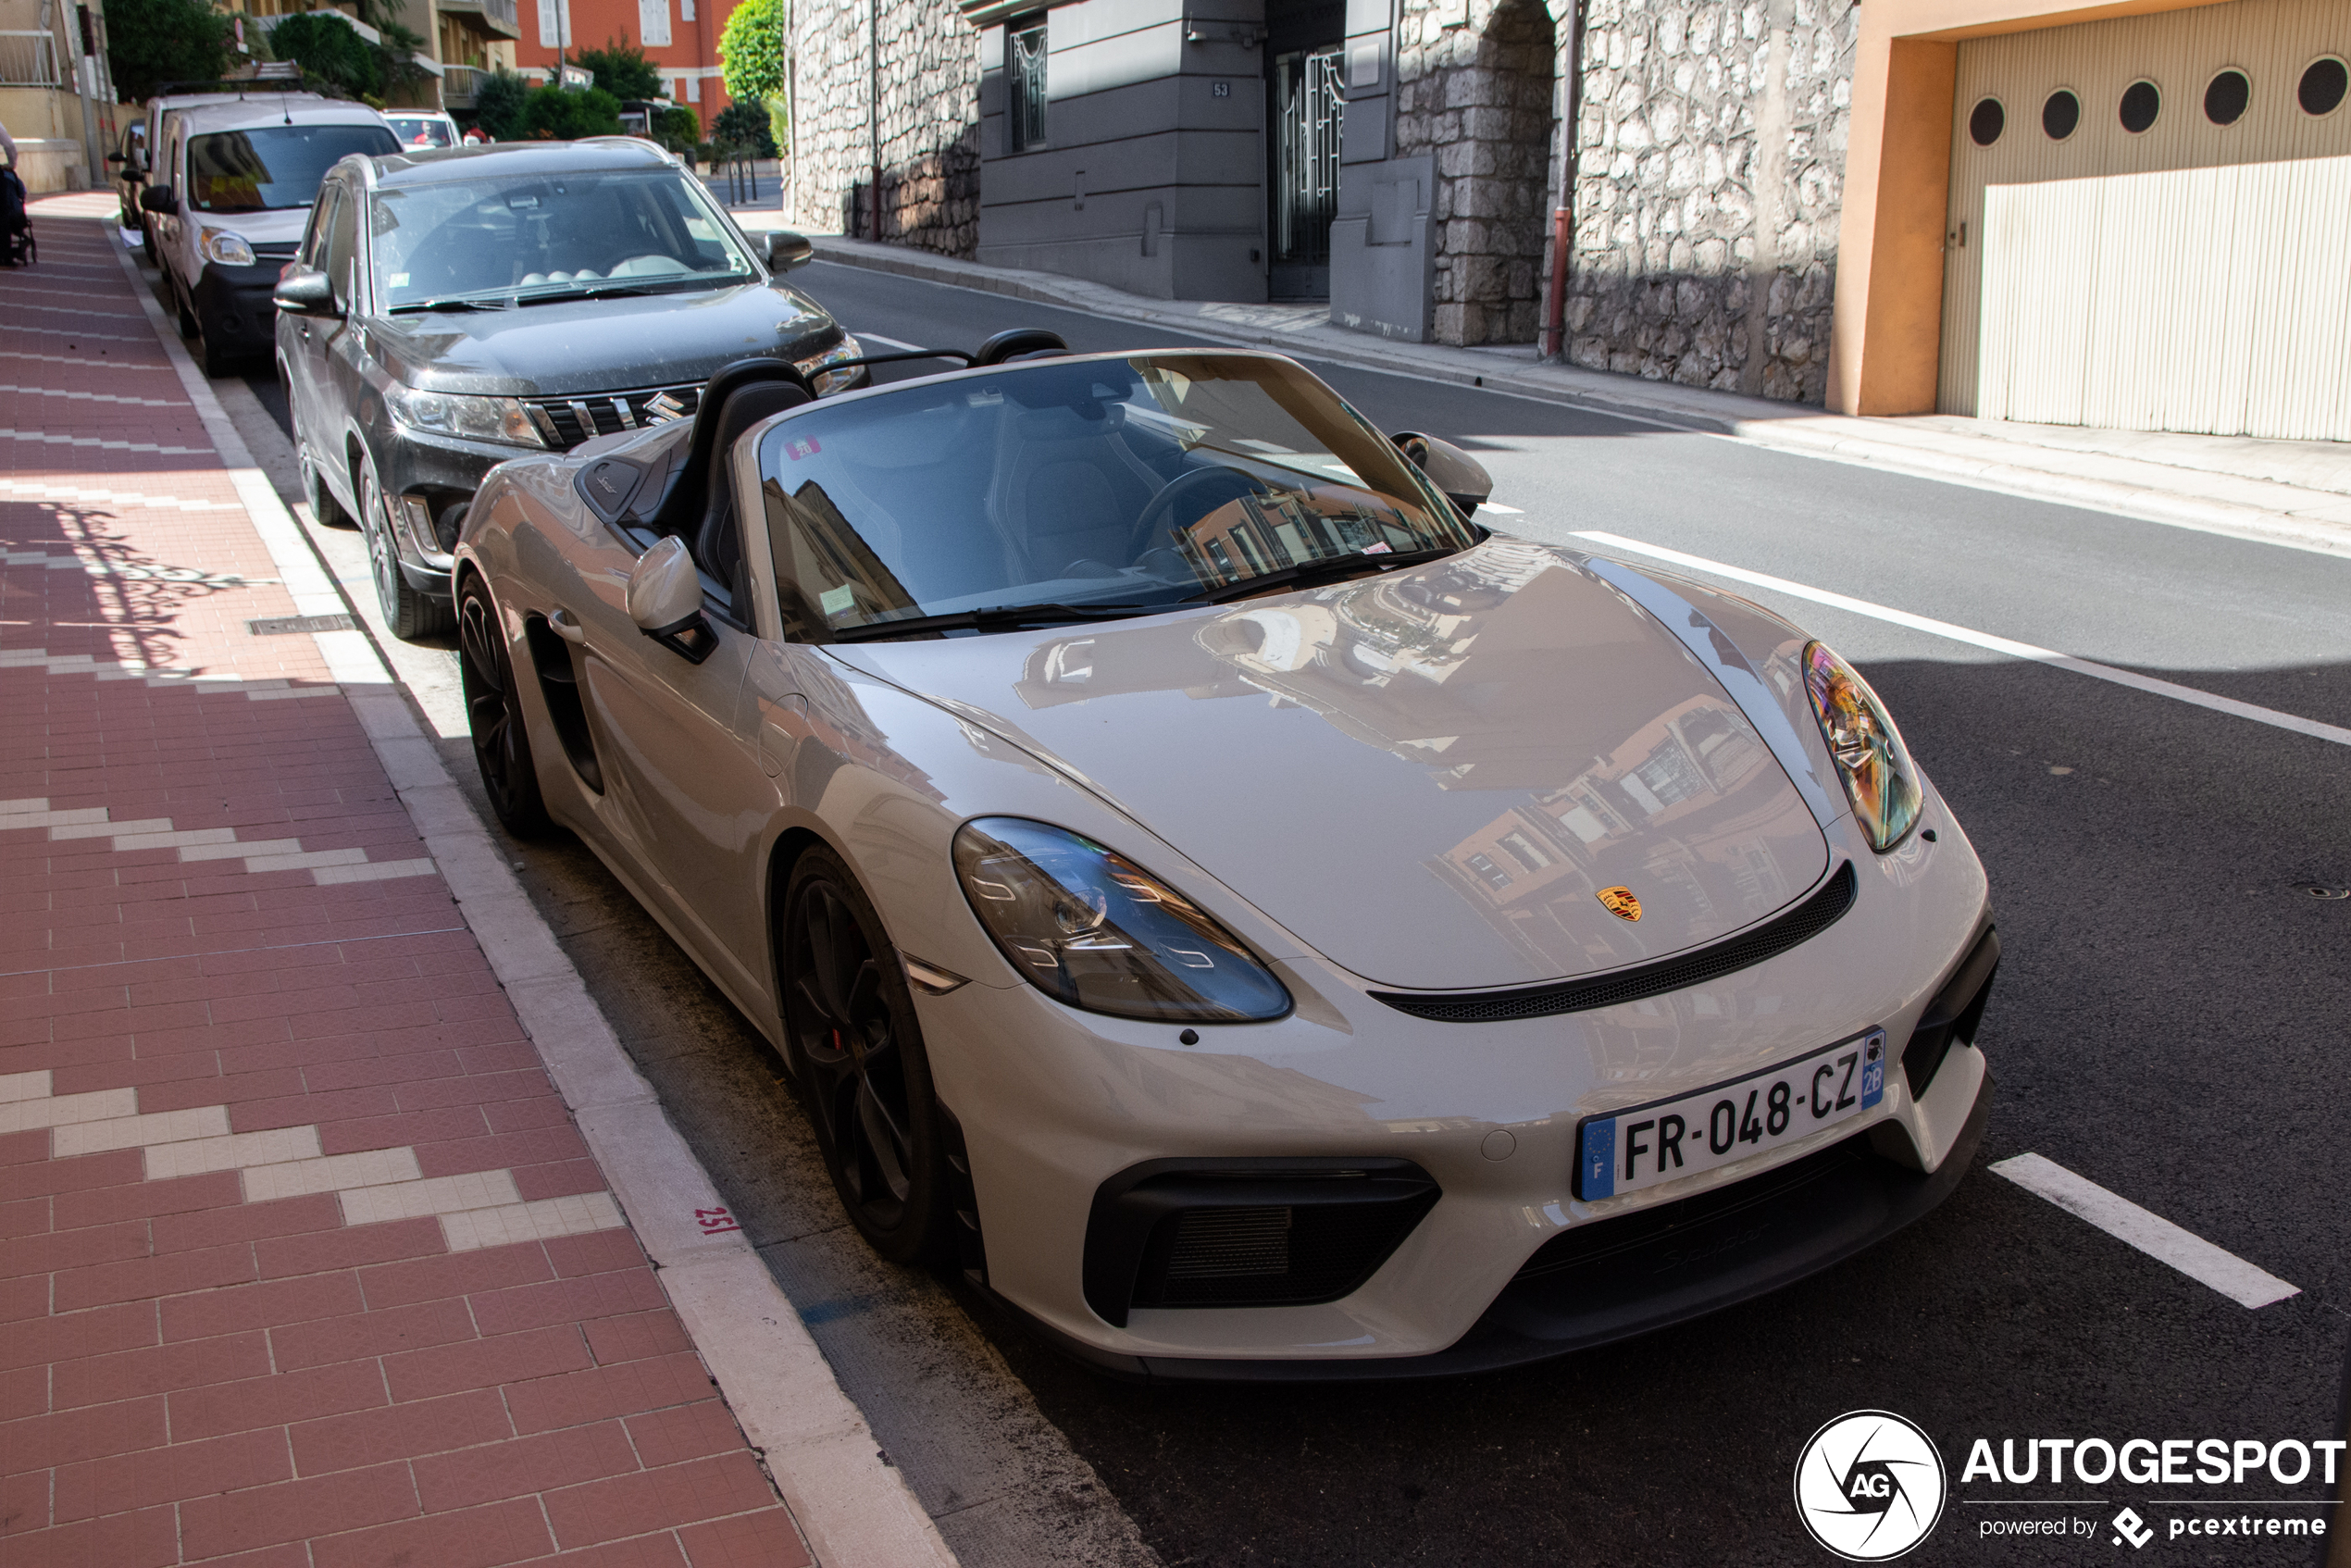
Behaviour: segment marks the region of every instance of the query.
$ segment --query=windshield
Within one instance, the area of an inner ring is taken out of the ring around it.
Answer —
[[[1191,600],[1238,597],[1253,579],[1372,572],[1387,558],[1460,551],[1482,537],[1383,436],[1302,367],[1267,355],[1171,354],[1078,362],[1034,362],[816,407],[779,424],[764,436],[759,457],[787,635],[814,641],[916,617],[1030,604],[1163,607]]]
[[[456,139],[449,122],[434,118],[419,118],[387,116],[403,146],[414,148],[445,147],[454,145]]]
[[[666,168],[408,185],[377,190],[370,209],[378,287],[392,309],[451,297],[483,297],[533,292],[565,292],[616,280],[635,286],[713,287],[754,278],[753,267],[690,180]]]
[[[225,213],[305,207],[313,203],[325,172],[341,158],[355,154],[382,155],[398,150],[392,132],[382,125],[280,125],[194,136],[189,141],[186,157],[191,205],[202,212]]]

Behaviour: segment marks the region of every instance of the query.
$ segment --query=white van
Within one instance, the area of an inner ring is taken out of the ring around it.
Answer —
[[[168,110],[161,116],[160,136],[150,140],[153,171],[140,200],[143,211],[152,216],[158,263],[183,334],[199,337],[207,375],[227,375],[239,359],[269,355],[276,338],[276,311],[271,296],[280,268],[293,255],[325,171],[346,156],[393,154],[398,138],[379,113],[364,106],[307,95],[276,93]]]

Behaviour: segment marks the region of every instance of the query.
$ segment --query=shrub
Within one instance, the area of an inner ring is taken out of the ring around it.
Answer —
[[[603,49],[579,52],[574,62],[594,73],[593,86],[619,101],[643,101],[662,96],[662,81],[657,69],[642,51],[617,38],[609,40]]]
[[[689,106],[679,106],[656,113],[651,129],[653,138],[672,152],[681,152],[693,147],[702,140],[703,131],[699,114]]]
[[[297,64],[305,73],[335,89],[355,96],[374,96],[384,85],[378,52],[336,13],[329,11],[289,16],[273,30],[269,43],[280,58]]]
[[[529,89],[523,78],[501,67],[479,81],[475,100],[476,118],[485,133],[499,141],[517,140],[526,133],[525,106]]]
[[[527,135],[565,140],[619,133],[618,103],[611,94],[594,87],[575,92],[550,85],[530,90],[524,103],[524,125]]]
[[[723,150],[741,149],[760,157],[775,157],[777,153],[767,111],[760,100],[752,98],[733,102],[716,117],[712,125],[712,139]]]
[[[203,0],[116,0],[106,6],[112,79],[118,98],[125,102],[144,101],[169,81],[214,80],[225,69],[231,21]]]

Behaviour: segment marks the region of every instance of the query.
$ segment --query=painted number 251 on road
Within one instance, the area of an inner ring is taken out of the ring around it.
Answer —
[[[1885,1089],[1886,1034],[1880,1028],[1812,1052],[1802,1057],[1700,1091],[1584,1120],[1579,1126],[1575,1196],[1587,1201],[1633,1192],[1731,1163],[1810,1135],[1880,1105]]]

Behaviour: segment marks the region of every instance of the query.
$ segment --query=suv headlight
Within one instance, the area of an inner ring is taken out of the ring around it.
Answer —
[[[517,399],[443,393],[413,390],[393,382],[386,391],[386,400],[396,421],[419,430],[541,449],[547,444],[523,404]]]
[[[953,852],[958,877],[980,922],[1016,970],[1045,993],[1076,1008],[1118,1016],[1159,1021],[1238,1022],[1276,1019],[1288,1014],[1292,1002],[1283,985],[1221,924],[1158,878],[1101,844],[1059,828],[1019,818],[993,817],[968,822],[955,836]]]
[[[844,333],[840,343],[816,355],[796,362],[796,367],[810,380],[812,387],[819,396],[854,380],[856,370],[827,371],[826,367],[848,359],[861,357],[865,352],[853,336]]]
[[[1804,651],[1807,687],[1814,711],[1853,809],[1875,850],[1883,853],[1898,844],[1916,822],[1923,799],[1915,766],[1898,732],[1880,700],[1859,674],[1823,644],[1814,641]]]
[[[229,230],[205,229],[199,243],[202,253],[209,261],[225,266],[250,267],[256,265],[256,258],[247,241],[240,235]]]

